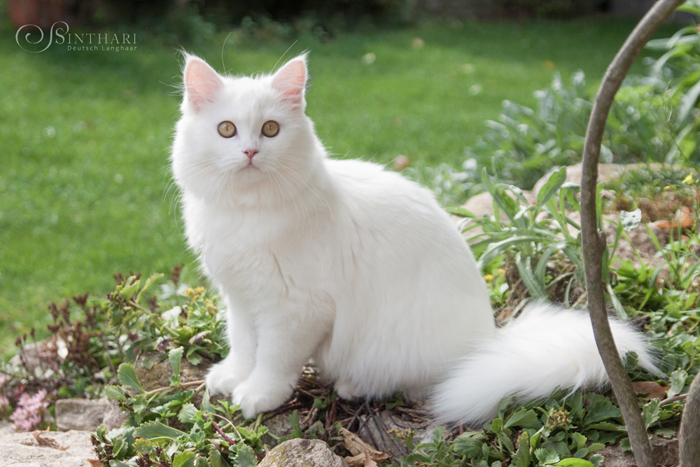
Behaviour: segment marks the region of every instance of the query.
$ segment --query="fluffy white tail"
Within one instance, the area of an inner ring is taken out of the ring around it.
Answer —
[[[556,388],[573,390],[583,387],[603,386],[609,381],[596,346],[589,315],[584,311],[566,310],[542,303],[528,306],[519,318],[502,328],[456,365],[445,381],[436,386],[432,399],[433,410],[440,421],[468,423],[481,422],[496,415],[499,403],[505,396],[514,395],[520,400],[548,397]],[[638,354],[640,366],[652,372],[658,372],[643,335],[622,322],[611,320],[610,325],[621,357],[633,350]]]

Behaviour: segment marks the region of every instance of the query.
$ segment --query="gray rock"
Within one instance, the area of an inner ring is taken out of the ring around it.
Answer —
[[[631,164],[598,164],[598,181],[608,181],[619,177],[626,172],[632,171],[644,168],[654,171],[660,170],[664,164],[656,163],[635,163]],[[582,175],[582,163],[566,167],[567,176],[565,181],[580,184]],[[533,191],[536,195],[547,181],[552,173],[550,172],[537,181],[533,187]],[[680,168],[680,166],[671,166],[675,168]]]
[[[168,357],[161,361],[154,359],[149,362],[148,359],[159,355],[154,353],[141,356],[137,361],[135,365],[135,372],[144,389],[147,391],[170,386],[170,378],[172,375],[172,368]],[[211,361],[205,360],[198,366],[193,366],[184,357],[181,362],[180,379],[182,383],[195,381],[204,380]],[[196,407],[202,403],[203,391],[195,395],[192,402]],[[219,398],[212,396],[211,401],[213,404]]]
[[[637,268],[639,265],[639,259],[635,252],[635,248],[642,260],[653,268],[659,265],[665,265],[665,259],[661,256],[656,256],[658,250],[655,245],[644,224],[639,224],[636,228],[626,233],[630,239],[631,244],[623,237],[620,238],[615,254],[617,260],[612,264],[619,266],[618,260],[630,260]],[[604,225],[607,245],[612,245],[615,239],[617,226],[617,222],[619,217],[617,214],[607,214],[603,216],[605,220]],[[662,229],[652,224],[648,224],[651,230],[657,238],[663,248],[667,242],[667,233]],[[581,226],[581,217],[579,212],[570,212],[566,215],[572,220]],[[579,231],[569,225],[569,230],[572,235],[578,235]]]
[[[10,434],[15,432],[14,430],[13,423],[4,420],[0,420],[0,436],[7,434]]]
[[[68,449],[62,450],[43,445],[39,445],[31,433],[0,433],[0,465],[19,467],[37,466],[50,467],[88,467],[87,459],[97,459],[94,449],[90,441],[91,432],[68,431],[70,432],[57,432],[41,433],[42,438],[55,440],[60,446]]]
[[[55,412],[57,426],[58,430],[63,431],[75,430],[82,431],[93,431],[102,424],[106,413],[110,407],[109,401],[105,398],[97,400],[79,399],[60,399],[56,401]]]
[[[278,438],[287,437],[291,436],[294,430],[289,420],[291,413],[287,412],[278,414],[270,418],[263,423],[268,429],[268,433],[263,436],[262,442],[271,448],[276,446],[278,442],[272,435]]]
[[[172,373],[172,366],[167,358],[159,362],[155,359],[149,362],[148,359],[157,355],[155,354],[149,354],[139,358],[135,365],[136,374],[143,387],[147,391],[169,386]],[[181,362],[181,367],[180,378],[182,382],[187,382],[205,379],[206,372],[204,363],[196,367],[191,365],[184,357]]]
[[[478,218],[486,217],[490,217],[494,215],[493,202],[492,196],[487,192],[483,192],[468,199],[462,207],[472,213]],[[480,227],[476,227],[464,232],[464,236],[470,238],[481,234],[483,231]],[[528,202],[533,203],[536,199],[535,195],[528,191],[522,189],[522,193],[524,197]],[[500,217],[501,221],[507,222],[508,218],[501,210]],[[460,218],[456,218],[457,221],[462,222],[464,221]],[[469,222],[468,219],[463,222]]]
[[[621,165],[619,164],[598,164],[598,181],[607,181],[611,179],[619,177],[624,171],[638,168],[638,164]],[[566,176],[566,181],[577,184],[581,184],[582,168],[582,163],[580,163],[566,167],[567,178]],[[541,177],[535,184],[533,188],[533,191],[536,195],[548,180],[552,173],[551,170],[550,172]]]
[[[39,357],[40,351],[45,342],[41,341],[24,345],[22,351],[22,355],[18,352],[15,356],[10,359],[9,364],[14,371],[28,371],[31,375],[42,374],[42,369]]]
[[[678,465],[679,459],[679,447],[677,439],[668,439],[653,435],[651,438],[652,450],[656,463],[661,466],[669,466]],[[633,455],[630,451],[623,452],[618,446],[609,446],[597,453],[604,457],[603,465],[606,467],[638,467]]]
[[[127,419],[126,415],[119,407],[116,401],[110,400],[108,409],[105,413],[102,421],[102,425],[103,425],[109,430],[121,427],[125,423]]]
[[[470,197],[462,207],[471,212],[479,218],[486,216],[493,216],[494,212],[493,205],[493,199],[488,191]],[[522,195],[528,202],[532,203],[536,200],[536,196],[526,190],[522,190]],[[501,221],[505,221],[509,218],[501,211],[500,216]],[[512,196],[515,197],[512,193],[508,193]]]
[[[271,450],[260,463],[258,467],[348,467],[347,461],[333,453],[330,449],[327,444],[320,440],[293,439],[283,443]]]

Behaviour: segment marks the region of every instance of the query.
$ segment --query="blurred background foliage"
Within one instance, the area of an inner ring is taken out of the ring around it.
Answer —
[[[0,0],[0,217],[0,337],[9,355],[14,337],[35,327],[40,338],[51,321],[47,303],[82,293],[102,294],[111,288],[113,273],[168,271],[179,263],[196,272],[196,259],[186,248],[179,213],[177,189],[171,185],[168,158],[173,126],[178,117],[181,54],[183,48],[208,60],[217,70],[238,74],[268,72],[295,54],[310,50],[311,83],[308,112],[333,157],[362,158],[389,165],[400,155],[407,156],[411,166],[407,174],[435,190],[443,205],[455,205],[483,189],[476,174],[485,167],[506,181],[525,187],[555,166],[578,160],[585,119],[599,79],[636,21],[605,14],[613,6],[592,2],[503,0],[441,3],[413,0],[250,2]],[[691,28],[682,33],[683,41],[662,42],[642,54],[654,61],[669,50],[684,49],[651,70],[639,60],[633,71],[640,77],[620,96],[608,140],[613,159],[697,161],[695,100],[697,88],[687,76],[696,77],[697,34]],[[10,22],[16,2],[45,8],[36,23],[53,20],[46,5],[59,5],[72,33],[135,34],[134,51],[72,51],[54,44],[41,53],[30,53],[18,46],[16,28]],[[670,37],[679,27],[669,23],[656,38]],[[668,117],[686,106],[685,118]]]

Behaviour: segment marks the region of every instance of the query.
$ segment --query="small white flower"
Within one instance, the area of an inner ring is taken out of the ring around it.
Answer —
[[[59,357],[63,360],[67,357],[69,352],[66,344],[64,340],[59,338],[56,342],[57,348],[57,353]]]

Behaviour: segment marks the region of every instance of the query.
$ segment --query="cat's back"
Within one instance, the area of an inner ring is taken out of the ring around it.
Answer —
[[[431,192],[425,188],[395,172],[387,170],[380,165],[360,160],[338,160],[328,159],[326,163],[327,170],[333,179],[356,222],[366,221],[391,230],[391,225],[401,228],[416,228],[429,227],[423,223],[427,221],[448,237],[459,238],[449,217],[440,207]]]
[[[326,164],[328,173],[335,183],[343,214],[335,219],[344,219],[345,227],[341,230],[339,243],[351,249],[354,253],[373,258],[365,263],[372,271],[379,267],[386,267],[394,271],[401,269],[408,271],[417,268],[423,271],[434,267],[436,277],[447,273],[454,277],[461,277],[467,281],[481,281],[472,253],[452,219],[439,205],[429,190],[395,172],[390,171],[377,164],[358,160],[335,160],[329,159]],[[375,258],[380,258],[381,265],[375,263]]]

